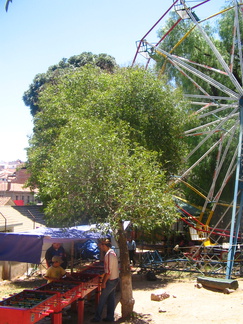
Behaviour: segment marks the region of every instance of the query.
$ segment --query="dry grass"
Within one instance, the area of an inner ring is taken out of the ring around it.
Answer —
[[[46,280],[44,279],[40,276],[34,276],[36,277],[27,278],[29,277],[15,279],[17,280],[9,281],[5,280],[0,282],[0,298],[1,300],[10,296],[11,295],[15,294],[27,289],[31,289],[30,290],[40,286],[46,283]]]

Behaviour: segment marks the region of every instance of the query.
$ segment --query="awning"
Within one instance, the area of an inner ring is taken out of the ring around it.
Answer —
[[[70,241],[71,242],[76,240],[99,239],[102,235],[98,232],[92,231],[92,226],[87,225],[69,228],[47,228],[43,227],[33,230],[27,232],[15,233],[0,233],[0,261],[11,261],[24,262],[36,264],[40,264],[43,243],[46,242],[51,244],[55,242],[57,243],[59,242],[61,243]]]
[[[43,241],[44,236],[38,235],[33,235],[14,233],[0,233],[0,261],[14,261],[31,263],[35,264],[39,264],[41,256]]]
[[[27,232],[11,233],[0,233],[0,261],[11,261],[24,262],[36,264],[40,264],[43,243],[57,243],[72,242],[80,240],[86,240],[91,239],[96,240],[105,236],[107,236],[107,232],[112,237],[110,230],[106,230],[106,234],[101,230],[94,224],[92,225],[85,225],[67,228],[55,228],[41,227]],[[124,222],[124,229],[126,229],[130,222]],[[110,226],[106,223],[105,226],[107,228]]]

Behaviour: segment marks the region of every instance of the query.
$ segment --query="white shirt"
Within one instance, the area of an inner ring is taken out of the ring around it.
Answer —
[[[109,279],[112,280],[117,279],[119,276],[118,259],[116,254],[113,249],[109,249],[106,253],[104,259],[104,272],[110,274],[110,275]]]

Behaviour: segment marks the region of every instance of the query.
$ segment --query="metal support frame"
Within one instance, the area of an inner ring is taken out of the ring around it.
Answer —
[[[240,124],[239,141],[236,173],[235,180],[234,199],[232,212],[231,225],[229,245],[229,249],[228,254],[227,261],[226,278],[229,279],[231,278],[231,274],[234,262],[234,258],[237,245],[238,238],[241,221],[243,206],[243,144],[242,140],[243,128],[243,95],[239,101],[239,110]],[[239,205],[239,210],[237,214],[237,205]]]

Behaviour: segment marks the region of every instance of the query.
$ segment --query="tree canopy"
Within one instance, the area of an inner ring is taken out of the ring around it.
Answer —
[[[129,138],[149,150],[158,152],[160,162],[165,170],[169,172],[176,172],[181,166],[185,148],[183,140],[180,136],[183,130],[185,120],[184,107],[182,101],[182,94],[178,91],[172,90],[152,74],[141,69],[119,69],[113,74],[103,71],[99,68],[89,65],[71,72],[63,76],[59,76],[58,83],[49,84],[41,96],[39,102],[41,110],[34,118],[34,136],[32,140],[33,150],[40,150],[40,155],[38,159],[38,163],[40,170],[48,154],[63,128],[72,126],[72,121],[77,118],[94,118],[119,123],[124,120],[129,126]]]
[[[114,58],[106,54],[100,54],[96,55],[90,52],[84,52],[80,54],[72,56],[69,59],[63,58],[59,63],[49,67],[46,73],[40,73],[35,76],[33,81],[30,85],[28,90],[24,92],[23,99],[25,105],[30,107],[30,111],[33,117],[39,110],[38,99],[40,94],[44,89],[48,83],[52,83],[60,76],[66,73],[69,73],[70,70],[75,70],[87,64],[94,65],[111,73],[112,73],[117,66]]]
[[[31,175],[30,184],[38,186],[40,198],[44,203],[48,223],[52,226],[61,225],[65,226],[90,222],[109,223],[118,241],[121,253],[120,257],[121,261],[122,311],[123,315],[131,315],[133,304],[131,278],[125,232],[122,225],[124,220],[130,221],[136,226],[152,229],[159,226],[165,229],[177,218],[177,211],[173,201],[171,188],[167,184],[167,174],[178,169],[181,165],[185,147],[180,135],[184,127],[185,117],[180,92],[168,87],[153,74],[140,68],[119,68],[112,73],[90,64],[58,76],[53,82],[49,82],[40,93],[38,103],[39,109],[34,118],[34,132],[28,151],[28,162]]]
[[[49,199],[46,210],[50,223],[61,223],[67,225],[79,224],[86,221],[100,223],[109,222],[115,230],[123,220],[130,220],[134,225],[152,227],[156,224],[164,228],[172,222],[176,214],[170,195],[164,192],[168,190],[165,180],[165,176],[158,163],[156,154],[150,152],[141,147],[134,145],[129,139],[127,127],[122,124],[115,126],[105,120],[101,121],[79,118],[72,121],[72,125],[65,127],[56,141],[40,178],[39,186],[43,200]]]

